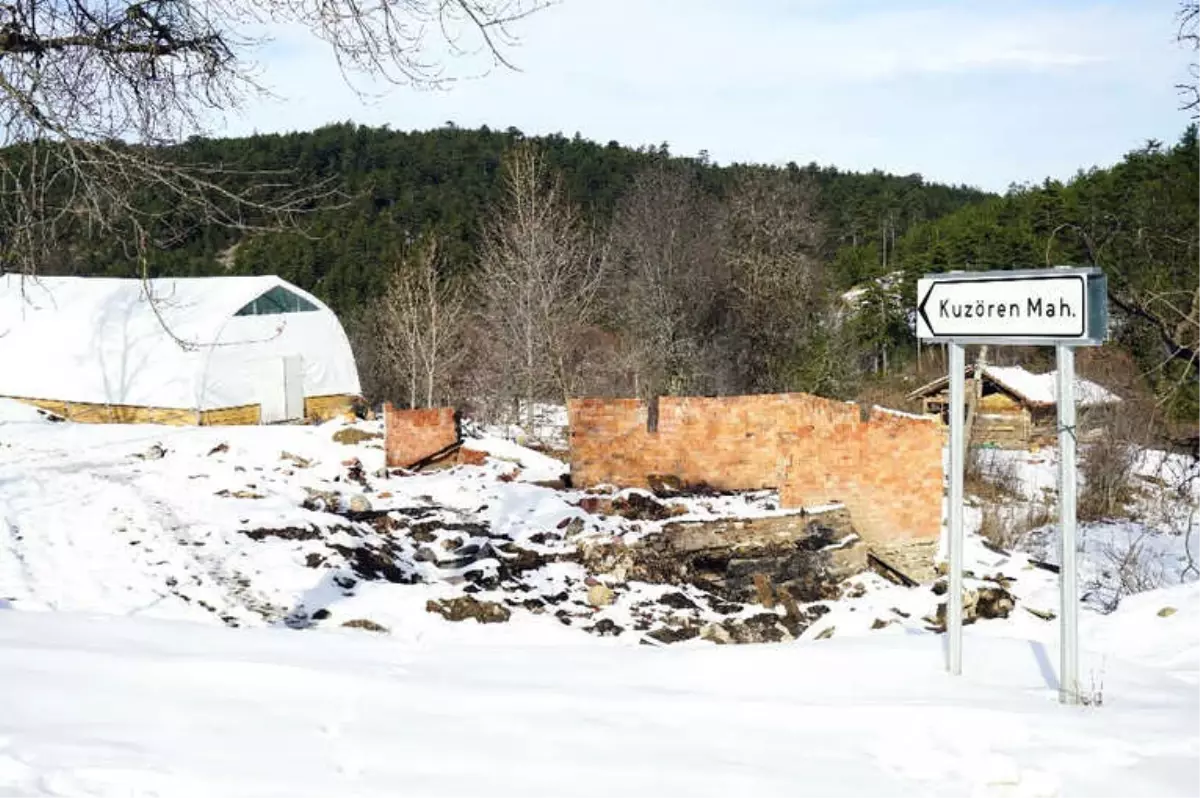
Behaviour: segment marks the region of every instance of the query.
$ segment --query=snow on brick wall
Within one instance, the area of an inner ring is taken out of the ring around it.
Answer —
[[[459,441],[459,429],[454,408],[402,409],[395,408],[387,402],[384,406],[386,463],[390,467],[408,467],[443,450]]]
[[[671,475],[690,485],[704,484],[723,491],[779,487],[782,505],[792,507],[840,502],[847,504],[856,527],[867,539],[877,541],[937,537],[941,527],[943,433],[936,423],[875,410],[865,411],[857,405],[799,393],[711,398],[662,396],[658,401],[656,431],[649,430],[653,409],[642,400],[587,398],[569,402],[572,480],[580,487],[605,483],[621,486],[645,486],[652,475]]]

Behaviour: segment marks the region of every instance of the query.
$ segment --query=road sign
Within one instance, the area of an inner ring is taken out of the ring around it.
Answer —
[[[927,276],[917,281],[917,338],[943,342],[1036,345],[1040,344],[1097,345],[1103,342],[1107,328],[1106,278],[1098,268],[1062,268],[1056,269],[997,272],[954,272]]]
[[[1078,658],[1078,584],[1076,546],[1076,452],[1074,378],[1074,347],[1101,344],[1107,335],[1107,285],[1100,269],[1062,267],[1053,269],[1000,272],[957,272],[929,275],[917,281],[917,338],[949,344],[950,424],[948,543],[950,574],[947,596],[947,668],[952,675],[962,673],[962,646],[964,414],[965,344],[1052,345],[1056,347],[1058,400],[1060,551],[1060,702],[1068,704],[1079,703]]]

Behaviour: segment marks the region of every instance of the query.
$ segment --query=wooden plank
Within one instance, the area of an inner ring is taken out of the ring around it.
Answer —
[[[200,424],[206,426],[247,425],[254,425],[260,423],[261,415],[261,407],[257,404],[207,410],[200,413]]]
[[[325,421],[344,415],[352,410],[354,399],[351,395],[344,394],[308,396],[304,398],[304,415],[307,420],[320,422]]]

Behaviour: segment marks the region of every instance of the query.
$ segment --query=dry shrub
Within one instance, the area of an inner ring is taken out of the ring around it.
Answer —
[[[1168,581],[1162,560],[1153,544],[1153,531],[1148,528],[1142,528],[1136,532],[1131,532],[1122,539],[1115,535],[1099,547],[1097,562],[1099,570],[1096,576],[1085,583],[1085,598],[1105,613],[1114,611],[1124,597],[1163,587]]]
[[[1008,550],[1022,548],[1026,538],[1031,531],[1053,523],[1054,517],[1049,506],[1041,503],[1002,504],[990,502],[983,506],[980,534],[993,545]]]
[[[1021,482],[1016,460],[1006,456],[1000,450],[984,447],[968,447],[964,465],[964,491],[986,500],[994,501],[1007,498],[1018,498],[1022,496]]]
[[[1136,496],[1135,469],[1141,449],[1140,442],[1127,413],[1122,409],[1100,411],[1091,419],[1097,431],[1094,442],[1082,447],[1082,461],[1080,467],[1082,482],[1078,503],[1078,517],[1084,521],[1128,516],[1127,506]]]

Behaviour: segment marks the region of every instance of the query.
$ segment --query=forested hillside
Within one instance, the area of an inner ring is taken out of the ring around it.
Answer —
[[[1113,342],[1133,355],[1141,372],[1171,415],[1195,421],[1197,410],[1196,369],[1200,340],[1200,297],[1197,286],[1197,266],[1200,261],[1200,177],[1198,170],[1197,131],[1193,124],[1174,145],[1152,140],[1112,167],[1082,172],[1066,183],[1050,180],[971,204],[941,218],[911,225],[885,252],[876,240],[838,251],[835,269],[839,274],[878,275],[890,270],[901,270],[904,301],[894,305],[874,296],[875,313],[864,314],[865,337],[885,341],[905,352],[912,333],[897,317],[914,302],[915,280],[921,273],[951,269],[988,270],[1070,265],[1099,266],[1107,273],[1110,290]]]
[[[369,396],[421,403],[565,397],[580,393],[725,393],[799,389],[852,398],[869,382],[911,369],[917,349],[907,318],[919,274],[946,269],[1008,269],[1060,264],[1100,265],[1110,277],[1115,349],[1132,355],[1141,385],[1158,394],[1166,416],[1194,418],[1196,411],[1197,132],[1193,126],[1172,146],[1152,141],[1113,167],[1081,172],[1074,180],[1013,188],[1004,196],[925,182],[919,175],[855,174],[824,166],[715,166],[706,159],[671,156],[666,145],[636,149],[561,136],[525,137],[518,131],[443,129],[407,133],[346,123],[303,133],[219,140],[193,139],[171,151],[177,162],[217,167],[227,185],[261,191],[277,209],[296,187],[297,227],[278,229],[243,202],[237,224],[215,224],[164,204],[160,221],[172,233],[144,250],[151,274],[275,273],[328,300],[351,328]],[[88,237],[82,228],[68,235],[43,272],[136,275],[137,250],[120,236]],[[853,286],[865,287],[850,306],[838,297]]]
[[[232,180],[278,182],[304,186],[328,185],[345,193],[341,198],[325,197],[324,209],[301,219],[301,233],[248,233],[225,226],[194,224],[186,238],[150,257],[151,270],[157,274],[205,274],[222,272],[230,261],[220,255],[239,242],[232,254],[232,269],[244,273],[275,273],[313,292],[344,313],[379,293],[403,245],[425,232],[438,236],[446,265],[453,270],[472,268],[477,262],[480,233],[489,207],[498,198],[500,159],[515,143],[526,140],[519,130],[460,129],[450,126],[426,132],[407,133],[346,123],[303,133],[262,135],[238,139],[194,139],[179,148],[176,156],[185,161],[221,165],[244,172]],[[987,195],[973,189],[926,183],[919,175],[855,174],[828,167],[790,165],[782,171],[797,179],[811,178],[820,189],[819,200],[827,224],[821,248],[830,256],[841,246],[904,233],[914,223],[939,217]],[[638,149],[555,135],[528,139],[545,154],[548,165],[562,174],[567,196],[580,207],[589,226],[603,228],[636,174],[650,165],[665,161],[694,172],[705,192],[723,196],[741,169],[712,166],[706,159],[671,157],[666,146]],[[128,249],[112,242],[87,242],[80,236],[77,246],[48,272],[130,274],[132,269]]]

